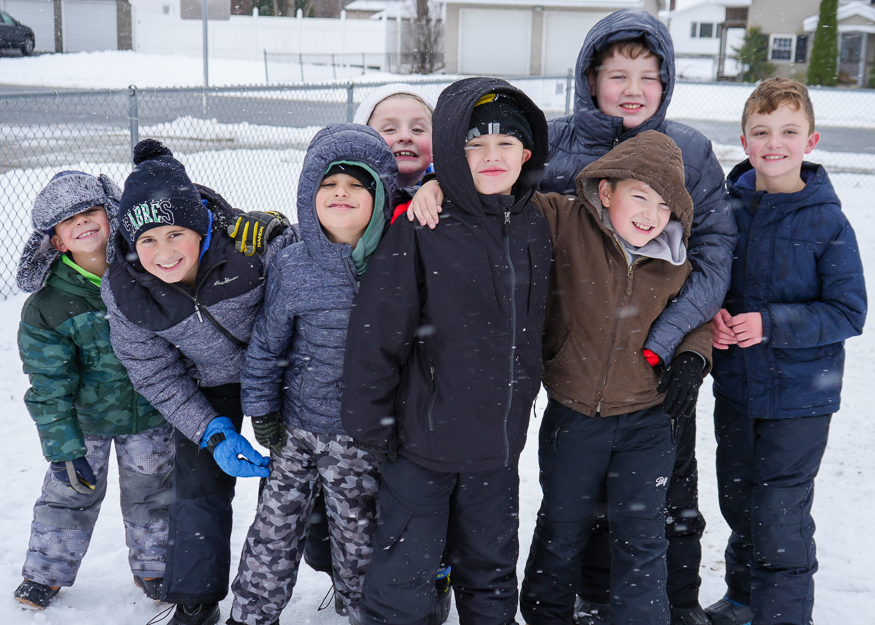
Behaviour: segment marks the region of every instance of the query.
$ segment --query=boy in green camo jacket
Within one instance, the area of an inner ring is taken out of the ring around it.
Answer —
[[[168,530],[168,510],[173,462],[172,428],[146,400],[135,392],[126,371],[111,348],[105,307],[100,295],[100,281],[108,265],[107,243],[115,235],[117,206],[121,191],[109,178],[76,171],[59,172],[37,196],[32,213],[34,231],[23,250],[16,279],[21,290],[33,293],[24,304],[19,332],[19,352],[31,385],[23,398],[40,436],[43,454],[50,464],[41,494],[35,505],[29,546],[23,570],[24,580],[14,593],[18,601],[36,609],[46,608],[61,587],[72,585],[88,546],[106,490],[107,468],[111,446],[115,441],[125,531],[134,583],[153,599],[160,597]]]

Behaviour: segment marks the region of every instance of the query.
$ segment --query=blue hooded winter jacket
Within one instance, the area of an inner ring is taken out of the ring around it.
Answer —
[[[687,189],[694,202],[694,217],[688,251],[693,271],[675,302],[665,310],[653,325],[646,346],[668,364],[685,335],[715,315],[726,291],[733,249],[738,236],[726,200],[723,171],[712,150],[710,141],[698,131],[679,123],[665,120],[675,83],[675,61],[672,41],[667,28],[649,13],[636,9],[622,9],[602,19],[588,33],[578,58],[576,70],[575,113],[549,122],[550,156],[539,190],[575,195],[575,177],[587,165],[604,155],[620,142],[647,130],[655,129],[671,137],[682,151]],[[595,52],[612,42],[625,40],[644,36],[648,46],[661,60],[661,77],[664,88],[663,100],[657,112],[649,119],[635,128],[624,131],[621,118],[603,114],[592,100],[587,74]]]
[[[365,165],[379,176],[376,198],[382,205],[373,208],[382,211],[387,225],[392,214],[391,201],[396,191],[397,164],[392,151],[376,131],[361,124],[331,124],[314,135],[307,151],[298,185],[297,212],[302,241],[288,247],[279,255],[268,272],[264,306],[257,317],[241,373],[243,411],[246,415],[259,416],[279,411],[287,428],[325,434],[344,434],[340,418],[343,362],[350,314],[358,289],[360,277],[352,258],[350,244],[331,242],[322,230],[317,215],[315,198],[322,179],[332,163],[343,161]]]
[[[763,322],[763,343],[746,348],[734,346],[725,351],[713,350],[714,393],[718,399],[748,413],[751,418],[774,419],[832,414],[839,409],[844,359],[844,339],[861,334],[866,316],[867,302],[862,264],[854,231],[841,210],[840,202],[823,167],[804,162],[802,172],[805,189],[791,194],[772,194],[755,190],[755,173],[748,160],[734,167],[728,179],[732,208],[740,235],[733,262],[730,286],[724,305],[731,315],[760,311]]]

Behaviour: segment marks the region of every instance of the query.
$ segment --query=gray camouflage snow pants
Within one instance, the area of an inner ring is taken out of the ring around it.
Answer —
[[[323,488],[328,516],[335,589],[349,609],[357,615],[363,581],[371,556],[371,537],[376,527],[378,464],[372,455],[355,447],[349,436],[317,434],[293,428],[281,455],[271,454],[271,473],[261,494],[255,520],[246,538],[237,576],[232,585],[234,597],[231,617],[246,625],[262,625],[274,622],[291,599],[318,483]]]
[[[25,578],[45,585],[67,587],[73,585],[82,559],[87,551],[107,487],[107,474],[111,445],[115,441],[122,513],[131,572],[142,577],[163,577],[168,530],[168,508],[173,495],[171,480],[174,456],[171,425],[165,424],[137,434],[112,436],[85,435],[86,457],[97,479],[95,489],[89,494],[80,494],[52,477],[51,468],[47,471],[41,495],[35,505],[29,545],[22,573]]]

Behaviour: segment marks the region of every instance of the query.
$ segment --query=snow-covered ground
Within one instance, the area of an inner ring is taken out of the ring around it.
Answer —
[[[93,540],[74,587],[62,590],[48,609],[39,613],[22,609],[13,600],[28,539],[32,505],[38,495],[46,467],[34,427],[21,400],[28,384],[17,357],[16,332],[19,312],[25,297],[21,295],[0,302],[0,395],[6,402],[3,504],[0,508],[0,621],[5,625],[144,625],[164,607],[145,598],[133,584],[128,565],[118,499],[117,480],[111,475],[109,490]],[[818,481],[814,509],[820,565],[814,621],[819,625],[860,625],[871,622],[875,596],[875,581],[870,570],[875,557],[875,539],[870,531],[875,512],[875,438],[870,411],[875,402],[871,357],[875,350],[875,334],[871,330],[848,342],[843,408],[834,418],[830,441]],[[703,544],[701,600],[705,605],[718,599],[724,590],[722,552],[729,532],[720,515],[716,495],[711,385],[706,381],[698,407],[700,486],[701,508],[708,522]],[[536,450],[537,432],[545,401],[542,393],[535,408],[527,446],[521,459],[520,576],[531,537],[540,497]],[[281,619],[281,624],[341,625],[344,621],[331,610],[316,611],[328,588],[328,578],[302,565],[295,595]],[[869,208],[869,192],[847,180],[840,192],[848,215],[855,226],[867,270],[875,273],[875,214]],[[236,562],[247,527],[254,517],[256,480],[239,480],[232,547]],[[230,610],[230,597],[222,603],[223,616]],[[454,610],[449,623],[459,623]]]
[[[0,302],[0,397],[6,400],[7,419],[2,430],[7,441],[2,465],[6,478],[0,510],[0,625],[144,625],[165,607],[145,598],[131,580],[118,501],[117,479],[111,477],[109,492],[90,548],[74,587],[62,591],[47,610],[38,613],[21,609],[13,600],[27,544],[32,511],[46,469],[35,430],[21,399],[28,386],[17,354],[16,333],[23,294]],[[848,342],[843,408],[834,419],[830,441],[817,484],[815,507],[819,561],[815,622],[819,625],[859,625],[872,622],[875,586],[870,564],[875,560],[875,540],[869,530],[875,514],[875,431],[868,411],[875,403],[871,356],[875,349],[875,334],[871,331]],[[198,59],[150,57],[128,53],[97,53],[70,55],[47,55],[32,59],[0,58],[0,83],[63,87],[118,88],[133,84],[140,86],[198,85],[202,77]],[[718,599],[724,590],[722,554],[728,531],[720,515],[716,495],[711,391],[706,381],[698,408],[701,507],[709,523],[704,537],[701,602],[706,605]],[[875,271],[875,215],[870,208],[875,176],[843,174],[832,180],[856,229],[865,265],[870,275]],[[545,402],[543,395],[537,403],[521,465],[520,574],[528,550],[540,497],[537,475],[536,435]],[[277,149],[250,154],[230,150],[221,154],[231,164],[238,162],[241,174],[237,187],[221,188],[227,196],[245,196],[246,185],[259,175],[297,177],[301,151]],[[293,600],[281,619],[281,624],[341,625],[344,621],[330,609],[316,611],[329,586],[327,578],[303,565]],[[239,554],[246,529],[254,517],[256,481],[239,480],[232,552]],[[240,70],[233,61],[211,60],[211,84],[250,84],[261,69],[254,61]],[[0,175],[0,204],[30,206],[33,198],[23,192],[11,191],[14,181],[36,173],[32,169]],[[712,119],[736,119],[747,92],[740,90],[730,101],[701,95],[722,111]],[[736,146],[714,146],[729,159],[742,158]],[[106,171],[107,164],[83,163],[78,166],[89,171]],[[222,603],[223,622],[230,608],[230,597]],[[196,168],[198,155],[187,155],[189,168]],[[826,160],[832,156],[816,151],[811,160]],[[4,226],[0,248],[12,238]],[[153,129],[173,136],[174,126]],[[275,200],[288,208],[292,195]],[[233,136],[235,127],[214,129]],[[51,170],[36,172],[49,180]],[[449,623],[459,623],[454,610]],[[830,112],[818,110],[819,117]]]

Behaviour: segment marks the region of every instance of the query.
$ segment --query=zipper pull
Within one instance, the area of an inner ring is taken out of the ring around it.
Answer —
[[[505,218],[504,223],[505,225],[509,225],[510,223],[510,210],[506,210],[508,211],[505,211]]]
[[[430,367],[430,392],[433,393],[435,392],[436,388],[434,372],[434,367]]]
[[[203,322],[203,318],[200,311],[198,302],[195,302],[195,312],[200,322]]]

